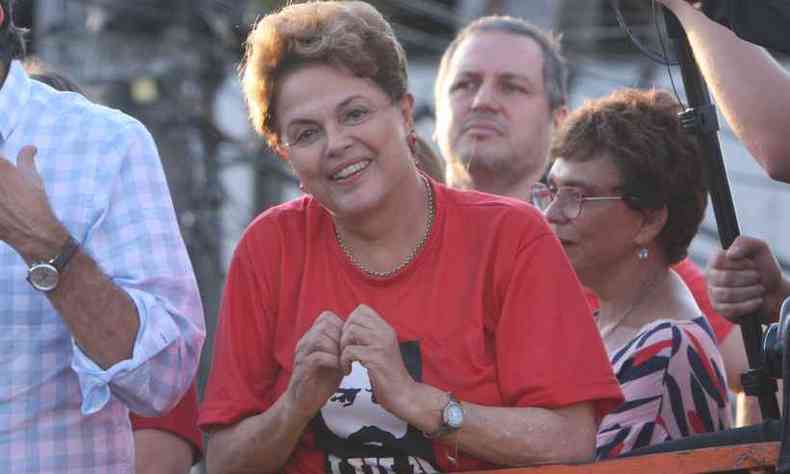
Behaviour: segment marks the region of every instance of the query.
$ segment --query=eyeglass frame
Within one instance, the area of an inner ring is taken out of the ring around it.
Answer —
[[[622,200],[628,204],[632,197],[627,195],[603,196],[585,196],[578,187],[568,186],[553,188],[541,182],[532,185],[530,192],[530,202],[545,214],[550,206],[555,203],[560,192],[560,190],[565,189],[573,191],[578,195],[578,212],[572,216],[567,211],[567,205],[561,209],[562,215],[569,220],[573,220],[579,217],[583,209],[583,203],[586,201],[600,202],[601,201]],[[551,200],[546,204],[545,208],[538,204],[535,194],[539,192],[547,192],[552,195]]]

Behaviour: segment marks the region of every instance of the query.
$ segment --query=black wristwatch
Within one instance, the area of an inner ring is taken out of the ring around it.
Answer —
[[[464,411],[460,401],[458,401],[452,393],[448,393],[448,401],[442,411],[441,425],[437,430],[431,433],[423,433],[426,438],[431,439],[435,439],[456,430],[460,429],[463,423],[464,417]]]
[[[33,288],[39,291],[46,292],[53,291],[58,285],[63,270],[81,245],[76,239],[69,235],[68,239],[61,249],[60,253],[54,258],[48,261],[38,262],[34,263],[29,267],[27,279]]]

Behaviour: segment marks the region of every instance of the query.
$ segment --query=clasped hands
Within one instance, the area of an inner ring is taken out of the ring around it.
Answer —
[[[28,261],[53,256],[51,252],[57,252],[66,240],[67,232],[54,215],[45,192],[42,179],[37,170],[35,162],[36,148],[28,145],[22,148],[18,154],[16,167],[12,162],[0,157],[0,240],[10,245]]]
[[[311,418],[337,390],[343,377],[351,373],[351,364],[356,361],[367,368],[375,398],[382,407],[397,415],[399,403],[403,402],[402,394],[408,393],[410,384],[415,383],[406,369],[400,351],[397,333],[375,310],[361,303],[348,317],[345,322],[336,314],[330,311],[323,311],[298,343],[295,350],[293,371],[286,394],[294,410],[305,418]]]

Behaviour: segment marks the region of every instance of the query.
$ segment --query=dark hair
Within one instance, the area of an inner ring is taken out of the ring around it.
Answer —
[[[45,65],[36,58],[28,58],[25,62],[24,66],[31,78],[48,85],[53,88],[59,91],[72,92],[78,93],[84,96],[86,95],[80,86],[71,79],[62,74],[52,71]]]
[[[16,26],[13,21],[13,15],[15,0],[0,0],[0,6],[5,14],[2,24],[0,24],[0,61],[7,66],[14,59],[20,59],[24,58],[26,51],[24,36],[27,30]]]
[[[30,77],[35,80],[42,82],[59,91],[70,92],[74,92],[83,95],[85,95],[84,91],[74,82],[62,74],[51,72],[41,72],[39,73],[34,73],[30,74]]]
[[[626,198],[626,204],[635,209],[667,209],[667,220],[657,239],[669,264],[674,264],[686,257],[689,244],[696,234],[708,203],[699,146],[695,137],[683,128],[676,113],[682,109],[672,95],[665,91],[653,90],[621,89],[606,97],[587,102],[568,116],[555,134],[550,153],[552,159],[560,158],[570,161],[585,161],[609,157],[622,175],[621,191]]]
[[[289,5],[279,12],[263,16],[246,39],[246,54],[241,68],[242,82],[253,125],[272,146],[280,144],[275,122],[274,100],[279,80],[287,72],[304,64],[327,64],[347,70],[356,76],[373,80],[393,101],[401,99],[407,92],[406,56],[391,27],[375,8],[364,2],[318,2]]]
[[[540,48],[543,59],[543,74],[544,86],[547,102],[552,112],[567,104],[567,67],[565,59],[561,53],[560,38],[522,19],[508,16],[487,16],[479,19],[469,24],[458,33],[444,53],[440,62],[435,85],[435,96],[439,99],[455,51],[464,40],[477,33],[494,32],[506,33],[531,38]]]
[[[436,181],[445,184],[445,164],[443,159],[439,157],[432,147],[429,143],[417,133],[414,148],[414,157],[418,168],[427,174]]]

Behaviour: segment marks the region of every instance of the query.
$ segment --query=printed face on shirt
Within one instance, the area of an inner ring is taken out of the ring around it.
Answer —
[[[367,369],[355,361],[349,375],[342,380],[338,389],[321,410],[313,423],[318,447],[325,450],[327,455],[327,472],[334,474],[357,473],[390,473],[401,472],[430,473],[437,472],[432,461],[434,457],[432,445],[420,432],[380,406],[375,399]],[[419,346],[417,342],[405,342],[400,345],[406,368],[415,380],[421,380]]]
[[[321,410],[321,414],[330,430],[337,436],[344,439],[357,440],[361,443],[382,446],[389,440],[404,438],[408,428],[407,423],[393,415],[384,409],[375,401],[367,370],[357,362],[353,362],[351,373],[343,379],[338,390]]]
[[[412,98],[408,94],[394,104],[388,95],[370,79],[357,77],[344,70],[327,65],[315,64],[300,67],[284,75],[280,81],[280,89],[275,99],[275,122],[288,160],[303,186],[305,192],[311,194],[329,211],[342,217],[370,211],[387,202],[388,198],[397,199],[401,183],[414,176],[415,166],[408,146],[407,135],[411,128]]]

